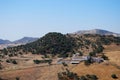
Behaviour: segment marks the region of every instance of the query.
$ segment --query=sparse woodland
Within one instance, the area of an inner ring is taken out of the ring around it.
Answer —
[[[25,54],[40,55],[44,55],[43,59],[44,58],[49,58],[46,60],[41,60],[35,59],[34,58],[33,63],[37,64],[44,63],[48,63],[49,65],[49,67],[52,61],[52,58],[57,57],[61,57],[65,58],[68,57],[72,57],[72,55],[76,53],[80,53],[81,57],[83,55],[87,55],[95,57],[98,55],[104,59],[105,60],[109,60],[109,56],[108,58],[103,52],[104,48],[104,45],[107,45],[114,44],[118,46],[120,45],[120,37],[115,37],[111,35],[106,36],[102,35],[94,34],[95,35],[87,34],[82,35],[72,34],[67,34],[65,35],[60,33],[54,32],[53,33],[49,33],[44,36],[36,41],[35,42],[29,43],[25,45],[20,45],[20,46],[4,48],[3,50],[0,50],[0,59],[2,59],[6,57],[9,57],[6,59],[6,63],[11,63],[15,65],[19,64],[20,63],[15,60],[11,59],[8,59],[11,57],[19,57]],[[58,80],[99,80],[99,77],[95,74],[87,74],[79,76],[75,73],[68,69],[69,65],[68,67],[67,64],[64,63],[63,65],[65,68],[65,70],[61,72],[57,72],[58,74],[57,73]],[[88,60],[84,62],[86,66],[92,64],[91,60]],[[115,79],[118,77],[114,74],[110,76],[114,79]],[[0,66],[0,70],[1,69],[3,68],[2,63]],[[17,80],[20,78],[16,78],[16,80]],[[2,62],[2,60],[0,60],[0,62]]]
[[[54,32],[53,33],[49,33],[44,36],[36,41],[31,43],[28,43],[28,44],[15,47],[8,47],[6,50],[6,48],[0,51],[0,58],[3,58],[5,56],[9,56],[9,57],[22,55],[25,54],[29,53],[30,51],[33,54],[42,54],[44,55],[48,54],[52,54],[52,56],[58,55],[58,57],[66,57],[70,56],[75,53],[77,52],[86,53],[92,56],[96,55],[96,53],[100,53],[102,52],[104,48],[103,45],[109,45],[113,43],[117,45],[119,45],[120,43],[120,37],[115,37],[111,35],[105,36],[94,34],[96,35],[86,34],[82,35],[70,34],[64,35],[60,33]]]

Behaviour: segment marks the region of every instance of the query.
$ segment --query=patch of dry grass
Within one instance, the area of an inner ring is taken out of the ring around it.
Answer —
[[[115,67],[111,65],[106,65],[105,63],[99,64],[93,64],[89,66],[85,66],[82,62],[82,64],[80,64],[71,70],[76,73],[80,76],[88,74],[94,74],[98,76],[99,80],[113,80],[111,77],[112,74],[116,74],[119,78],[119,79],[115,79],[118,80],[120,80],[120,74],[120,69],[118,69]]]
[[[106,46],[104,52],[106,56],[108,56],[110,62],[116,64],[120,66],[120,46],[114,45],[109,45],[111,46]]]
[[[28,68],[19,70],[15,70],[9,71],[1,72],[0,76],[5,79],[13,80],[17,77],[20,77],[20,80],[57,80],[57,75],[58,71],[61,71],[61,65],[51,65],[51,66],[37,67]]]

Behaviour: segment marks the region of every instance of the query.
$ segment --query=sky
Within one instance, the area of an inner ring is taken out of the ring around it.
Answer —
[[[7,39],[13,41],[21,38],[26,36],[29,37],[41,37],[45,34],[49,32],[60,32],[64,34],[69,33],[75,32],[81,30],[98,29],[102,29],[118,33],[120,33],[120,0],[0,0],[0,39]]]

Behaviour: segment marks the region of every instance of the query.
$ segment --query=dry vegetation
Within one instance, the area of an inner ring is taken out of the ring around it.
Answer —
[[[19,59],[19,63],[18,65],[14,65],[10,64],[8,65],[12,66],[11,68],[1,71],[0,72],[0,77],[5,79],[8,80],[17,80],[14,78],[19,77],[20,77],[20,80],[57,80],[57,73],[63,71],[63,66],[61,65],[51,65],[49,66],[48,64],[40,65],[42,64],[36,65],[33,63],[34,58],[35,59],[43,59],[39,57],[41,56],[36,55],[32,56],[34,55],[25,55],[24,58],[28,59],[28,61],[24,62],[24,60],[21,58]],[[115,80],[117,80],[120,80],[120,69],[118,68],[120,64],[120,46],[117,46],[113,44],[109,46],[105,46],[105,51],[104,49],[105,56],[106,54],[109,58],[109,61],[99,64],[97,63],[91,64],[90,66],[86,66],[82,63],[81,63],[77,65],[71,65],[73,64],[69,65],[70,72],[71,71],[72,71],[76,73],[80,76],[88,74],[93,74],[98,75],[96,76],[100,79],[98,80],[114,80],[114,79],[111,78],[112,73],[113,74],[116,74],[118,77],[119,78]],[[20,59],[22,59],[23,61],[20,61]],[[29,58],[27,57],[29,56]],[[15,57],[14,58],[15,60]],[[115,64],[117,65],[114,65]]]
[[[15,79],[16,76],[21,78],[19,79],[22,80],[56,80],[57,78],[57,71],[55,70],[59,70],[60,66],[61,65],[56,65],[52,66],[48,67],[50,66],[38,67],[36,67],[24,69],[11,71],[6,72],[2,72],[1,76],[3,76],[1,77],[9,80],[11,80]]]
[[[104,63],[100,64],[93,64],[89,66],[85,66],[84,64],[80,64],[71,70],[74,72],[78,74],[79,76],[89,74],[94,74],[98,76],[99,80],[113,80],[111,77],[112,74],[117,74],[115,75],[119,76],[119,79],[115,79],[118,80],[120,79],[120,69],[118,69],[115,67],[111,65]]]
[[[109,57],[109,61],[113,64],[115,64],[119,66],[120,66],[120,44],[119,46],[117,45],[111,44],[113,45],[107,46],[105,46],[105,48],[104,53]]]

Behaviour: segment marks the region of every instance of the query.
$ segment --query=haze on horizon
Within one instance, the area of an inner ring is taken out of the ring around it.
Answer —
[[[49,32],[56,32],[67,33],[74,32],[80,30],[98,29],[102,29],[118,33],[120,33],[120,0],[0,0],[0,39],[8,39],[13,41],[21,38],[25,36],[36,37],[40,37]]]

